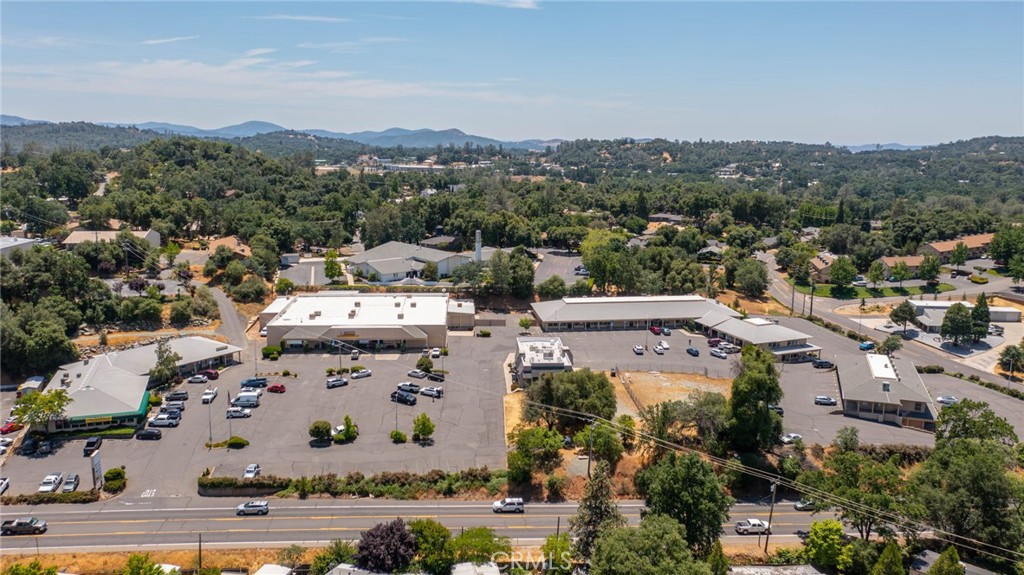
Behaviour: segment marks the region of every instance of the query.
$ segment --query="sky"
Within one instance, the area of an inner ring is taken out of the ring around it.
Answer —
[[[653,137],[684,140],[771,140],[844,145],[881,143],[932,144],[989,135],[1024,136],[1024,2],[825,1],[609,2],[510,0],[472,0],[441,2],[66,2],[4,0],[0,9],[0,112],[32,119],[123,123],[168,122],[212,129],[256,119],[294,129],[323,129],[342,132],[404,128],[455,129],[500,140]]]

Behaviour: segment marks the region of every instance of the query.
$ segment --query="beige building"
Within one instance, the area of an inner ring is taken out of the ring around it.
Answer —
[[[925,256],[889,256],[880,258],[886,277],[891,276],[895,267],[901,262],[905,263],[912,273],[913,277],[917,277],[921,265]]]
[[[968,250],[968,259],[974,259],[979,257],[987,252],[994,235],[992,232],[987,234],[978,234],[966,236],[952,240],[933,242],[929,243],[924,246],[920,250],[922,254],[929,254],[937,256],[944,264],[949,263],[951,254],[958,243],[963,242]]]
[[[518,337],[517,342],[517,350],[514,368],[520,385],[524,386],[548,373],[553,374],[573,371],[573,360],[571,350],[563,344],[559,337]]]
[[[837,372],[842,398],[842,406],[845,415],[873,421],[920,429],[934,433],[937,410],[913,364],[909,361],[878,354],[867,354],[862,356],[856,356],[850,361],[843,362]]]
[[[816,283],[828,283],[830,279],[830,268],[837,258],[832,254],[828,252],[820,252],[810,260],[810,274]]]

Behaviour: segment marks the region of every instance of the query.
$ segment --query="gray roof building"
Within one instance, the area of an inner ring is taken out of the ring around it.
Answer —
[[[821,347],[808,343],[810,335],[778,324],[774,321],[762,318],[751,318],[743,319],[733,316],[727,316],[716,311],[695,320],[707,335],[724,339],[739,346],[751,345],[769,350],[781,361],[801,361],[819,354]]]
[[[852,355],[838,366],[838,376],[842,397],[844,413],[849,416],[921,429],[927,431],[934,431],[937,411],[914,365],[908,360],[878,354]]]
[[[9,256],[11,252],[31,249],[32,246],[37,244],[40,240],[6,236],[2,236],[0,239],[0,256]]]
[[[643,328],[649,325],[677,325],[684,321],[691,321],[714,311],[737,318],[740,314],[716,301],[693,295],[681,296],[596,297],[565,298],[532,304],[533,311],[543,329],[614,329]]]

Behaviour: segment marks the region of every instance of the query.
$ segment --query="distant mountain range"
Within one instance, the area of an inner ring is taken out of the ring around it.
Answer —
[[[345,139],[372,146],[387,147],[403,146],[413,148],[424,148],[453,145],[460,146],[467,144],[485,146],[491,145],[527,149],[542,149],[546,146],[556,146],[564,140],[556,139],[548,140],[534,139],[519,141],[502,141],[486,137],[467,134],[457,129],[436,130],[428,129],[411,130],[402,128],[391,128],[380,132],[368,131],[351,133],[335,132],[319,129],[292,130],[273,123],[258,121],[249,121],[244,123],[210,130],[201,129],[192,126],[159,122],[148,122],[136,124],[101,122],[95,124],[106,127],[132,127],[142,130],[149,130],[159,133],[208,138],[243,138],[274,132],[295,131],[325,138]],[[15,116],[1,115],[0,126],[17,126],[52,123],[44,120],[31,120]]]

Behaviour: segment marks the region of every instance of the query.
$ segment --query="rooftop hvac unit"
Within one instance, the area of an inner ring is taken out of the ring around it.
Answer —
[[[882,382],[882,390],[885,392],[889,392],[891,387],[891,386],[890,382]]]
[[[356,307],[360,307],[361,306],[361,302],[357,300],[357,301],[354,302],[354,306]]]
[[[459,301],[461,302],[457,302],[457,307],[459,308],[463,307],[463,302]]]
[[[411,302],[410,303],[410,307],[414,308],[416,307],[416,303],[417,302],[413,301]]]
[[[396,308],[401,307],[401,302],[399,301],[395,301],[395,306]]]
[[[401,320],[404,319],[404,313],[398,313],[397,319]]]

